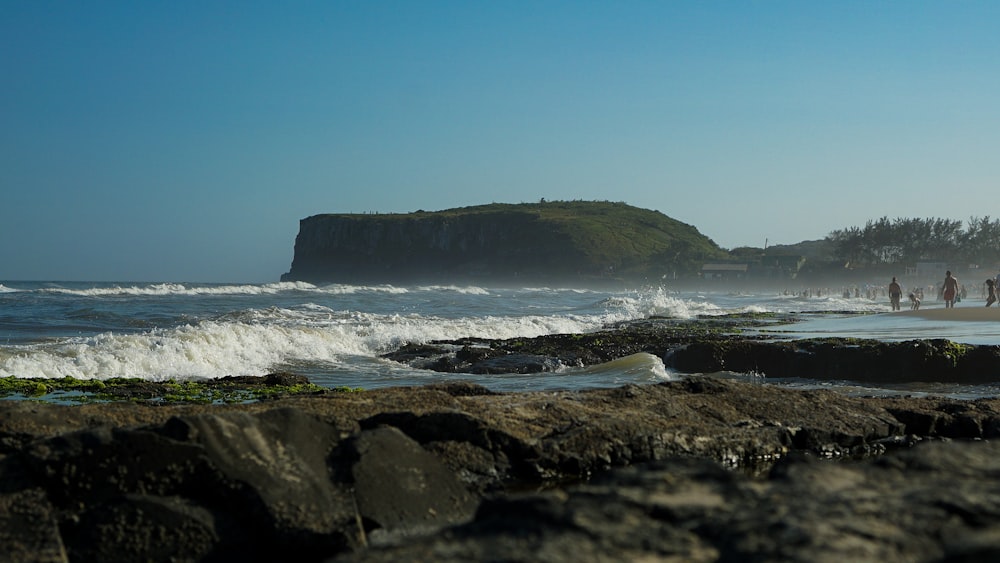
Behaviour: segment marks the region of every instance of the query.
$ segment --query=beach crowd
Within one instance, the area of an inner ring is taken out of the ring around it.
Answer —
[[[943,282],[906,287],[899,283],[894,276],[888,284],[876,282],[860,284],[845,285],[838,288],[806,288],[798,290],[784,290],[783,296],[796,295],[805,298],[815,298],[837,296],[847,299],[865,299],[873,301],[888,300],[894,310],[899,310],[903,296],[909,296],[910,308],[917,309],[927,296],[934,296],[935,301],[944,301],[948,308],[956,303],[969,299],[970,295],[986,301],[986,307],[998,302],[997,289],[1000,285],[1000,275],[990,278],[979,284],[968,284],[962,283],[948,271]]]

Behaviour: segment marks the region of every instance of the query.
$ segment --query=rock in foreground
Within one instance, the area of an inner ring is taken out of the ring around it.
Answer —
[[[466,384],[314,395],[241,405],[154,406],[120,403],[74,406],[13,402],[0,404],[0,552],[25,560],[359,560],[694,560],[978,560],[1000,554],[1000,450],[989,441],[1000,432],[1000,400],[965,402],[925,399],[858,399],[820,391],[799,391],[694,376],[679,382],[593,391],[498,394]]]

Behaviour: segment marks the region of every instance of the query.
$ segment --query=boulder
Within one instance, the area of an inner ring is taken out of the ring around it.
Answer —
[[[364,431],[344,444],[337,460],[342,464],[351,459],[347,481],[351,483],[358,514],[364,523],[368,538],[395,537],[429,533],[444,527],[470,520],[479,501],[442,462],[396,428],[385,426]]]

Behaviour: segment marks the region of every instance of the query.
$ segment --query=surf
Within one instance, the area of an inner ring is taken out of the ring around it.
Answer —
[[[339,311],[314,303],[292,308],[273,307],[235,311],[207,320],[171,327],[129,333],[108,331],[87,337],[78,337],[0,348],[0,376],[59,378],[69,376],[81,379],[105,379],[117,377],[138,377],[152,380],[214,378],[230,375],[260,375],[290,364],[350,365],[350,358],[364,357],[373,358],[406,344],[467,337],[493,339],[542,336],[546,334],[587,332],[604,326],[610,320],[607,315],[535,315],[504,317],[491,316],[447,318],[423,315],[378,314],[359,311]]]

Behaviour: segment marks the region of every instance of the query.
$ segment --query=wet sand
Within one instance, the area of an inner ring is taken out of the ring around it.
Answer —
[[[924,308],[914,311],[908,310],[892,313],[895,315],[908,316],[940,321],[954,321],[985,322],[1000,321],[1000,307],[970,306],[972,305],[949,308],[940,307],[936,308]]]

